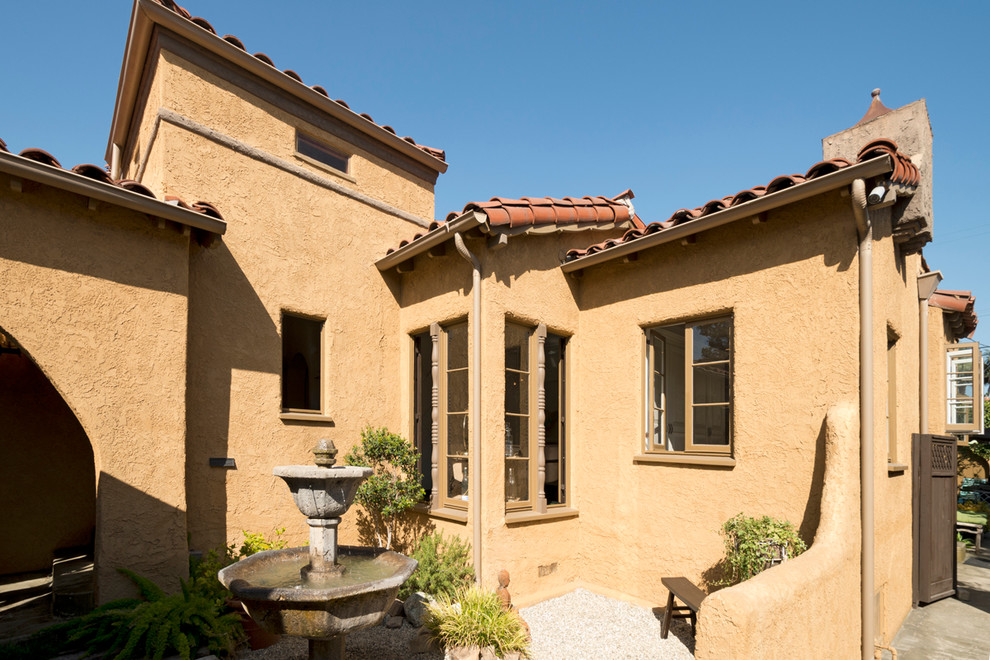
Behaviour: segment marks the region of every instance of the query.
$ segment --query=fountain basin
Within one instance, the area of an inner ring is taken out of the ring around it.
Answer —
[[[298,509],[308,518],[317,518],[321,519],[338,518],[346,512],[354,498],[359,485],[373,472],[372,468],[351,466],[320,467],[314,466],[279,466],[274,468],[273,474],[281,478],[287,483]]]
[[[304,583],[298,576],[298,570],[310,561],[309,547],[264,551],[248,557],[219,571],[218,578],[246,608],[251,617],[268,632],[305,637],[314,640],[328,640],[380,623],[401,586],[416,568],[417,561],[386,549],[349,546],[338,546],[338,558],[348,570],[341,578],[313,585]],[[372,577],[360,577],[366,573]]]

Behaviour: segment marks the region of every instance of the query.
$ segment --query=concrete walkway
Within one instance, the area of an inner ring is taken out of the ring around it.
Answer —
[[[983,548],[978,558],[971,551],[967,556],[967,560],[958,566],[958,592],[956,597],[948,598],[911,611],[891,644],[898,652],[898,660],[939,660],[943,659],[962,660],[990,660],[990,550]],[[890,657],[884,651],[884,658]]]

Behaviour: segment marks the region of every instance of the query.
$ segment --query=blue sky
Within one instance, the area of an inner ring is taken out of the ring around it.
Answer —
[[[855,124],[867,110],[871,89],[881,87],[883,103],[892,108],[926,97],[935,137],[935,242],[924,249],[930,265],[944,272],[942,288],[972,290],[984,320],[976,338],[990,344],[990,289],[985,246],[990,234],[986,207],[979,203],[988,172],[990,87],[988,83],[990,3],[776,3],[410,2],[186,1],[190,13],[208,18],[220,34],[236,34],[251,52],[265,51],[280,68],[294,68],[307,84],[320,84],[355,109],[427,145],[446,149],[450,169],[437,181],[437,216],[492,196],[614,195],[629,187],[635,191],[637,212],[647,221],[666,219],[673,211],[767,182],[778,174],[802,172],[821,158],[821,138]],[[45,148],[67,166],[103,160],[131,6],[130,0],[89,1],[5,2],[0,75],[0,135],[15,152],[27,147]]]

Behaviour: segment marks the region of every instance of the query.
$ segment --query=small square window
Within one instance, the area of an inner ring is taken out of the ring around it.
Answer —
[[[322,335],[325,321],[283,313],[282,318],[282,410],[289,412],[322,412]]]
[[[344,173],[348,173],[349,156],[321,141],[297,131],[296,136],[296,150],[298,154],[312,160]]]

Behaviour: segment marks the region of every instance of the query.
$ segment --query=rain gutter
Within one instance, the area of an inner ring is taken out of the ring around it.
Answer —
[[[376,267],[383,272],[399,265],[449,240],[456,235],[482,225],[486,225],[488,221],[486,214],[476,211],[470,211],[449,222],[444,223],[432,231],[381,258],[375,262]]]
[[[610,248],[562,264],[561,269],[566,273],[575,273],[589,267],[633,254],[652,247],[686,238],[739,220],[757,216],[761,213],[847,186],[857,179],[865,179],[885,174],[893,170],[893,163],[890,156],[884,155],[870,160],[843,168],[831,173],[742,204],[675,226],[641,238],[618,244]]]
[[[224,221],[198,212],[189,210],[175,204],[150,197],[89,178],[70,170],[61,169],[8,153],[0,152],[0,171],[14,177],[29,180],[151,216],[222,236],[228,227]]]

